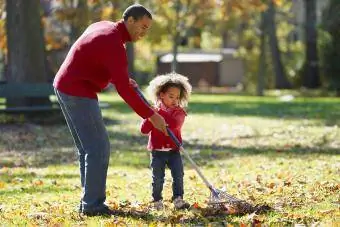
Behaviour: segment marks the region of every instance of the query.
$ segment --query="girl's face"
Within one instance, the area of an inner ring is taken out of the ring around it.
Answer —
[[[176,87],[169,87],[166,92],[161,92],[160,95],[161,100],[164,105],[168,108],[176,107],[179,105],[180,97],[180,89]]]

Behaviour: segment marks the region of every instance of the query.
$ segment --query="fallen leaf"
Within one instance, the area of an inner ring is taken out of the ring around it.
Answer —
[[[328,210],[323,210],[318,213],[323,214],[329,214],[333,212],[334,211],[336,211],[334,209],[330,209]]]
[[[201,208],[197,202],[196,202],[194,203],[193,203],[192,207],[196,209],[197,209]]]
[[[33,183],[33,185],[38,186],[40,186],[44,184],[44,182],[42,180],[38,179],[39,180],[34,180]]]
[[[276,184],[273,182],[269,183],[266,185],[266,187],[271,188],[271,189],[275,187]]]

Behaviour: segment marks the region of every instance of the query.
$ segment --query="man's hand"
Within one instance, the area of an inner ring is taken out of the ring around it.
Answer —
[[[167,136],[168,136],[168,134],[166,128],[167,125],[164,119],[161,115],[156,112],[154,112],[154,113],[149,119],[149,120],[155,128],[161,131]]]
[[[129,83],[131,87],[136,88],[138,87],[138,85],[136,81],[134,79],[130,78],[129,79]]]

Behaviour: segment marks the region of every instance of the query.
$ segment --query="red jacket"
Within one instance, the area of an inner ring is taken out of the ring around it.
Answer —
[[[147,146],[148,150],[155,150],[159,149],[170,148],[177,150],[179,149],[172,140],[170,136],[166,136],[164,133],[153,127],[152,123],[148,119],[144,119],[141,125],[141,133],[145,134],[149,134],[149,140]],[[181,108],[177,107],[179,108],[175,108],[169,109],[159,108],[157,112],[163,116],[169,127],[177,138],[182,144],[181,129],[184,122],[186,116],[186,112]]]
[[[105,21],[98,22],[90,25],[73,45],[56,75],[53,85],[58,90],[68,95],[98,99],[97,93],[104,89],[110,83],[114,84],[118,93],[131,108],[139,115],[144,118],[150,117],[154,112],[137,94],[129,82],[127,57],[124,44],[131,39],[123,20],[116,23]]]

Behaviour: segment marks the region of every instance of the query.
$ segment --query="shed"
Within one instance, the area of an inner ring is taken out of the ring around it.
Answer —
[[[207,86],[235,86],[243,81],[244,73],[244,67],[243,60],[234,57],[235,49],[223,49],[219,52],[196,52],[178,53],[177,58],[178,65],[177,66],[177,72],[187,76],[194,87]],[[163,74],[171,71],[171,63],[173,59],[172,53],[166,53],[164,54],[160,54],[157,59],[157,74]]]

